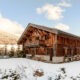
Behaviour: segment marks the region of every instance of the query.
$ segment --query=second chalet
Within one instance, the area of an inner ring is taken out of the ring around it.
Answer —
[[[57,29],[50,28],[43,26],[30,23],[29,23],[25,30],[18,41],[18,44],[23,45],[23,50],[26,56],[29,57],[29,56],[33,58],[33,57],[37,57],[36,58],[48,61],[55,62],[64,62],[66,60],[72,60],[75,58],[73,57],[78,55],[79,58],[80,50],[80,37],[72,34],[70,33],[65,32]]]

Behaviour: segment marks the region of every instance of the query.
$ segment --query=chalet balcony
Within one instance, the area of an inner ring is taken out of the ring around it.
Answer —
[[[46,46],[50,46],[52,45],[48,43],[44,40],[38,40],[40,41],[30,42],[25,43],[25,46],[28,47],[33,47]]]
[[[39,43],[40,46],[46,46],[46,44],[45,40],[40,40]]]
[[[46,46],[46,44],[44,40],[41,40],[33,42],[28,42],[24,45],[27,47],[31,47],[42,46]]]
[[[35,41],[37,42],[29,42],[24,45],[27,47],[34,47],[39,46],[39,41]]]

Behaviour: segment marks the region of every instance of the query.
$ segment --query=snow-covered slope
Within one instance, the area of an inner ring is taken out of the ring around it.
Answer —
[[[0,31],[0,44],[17,44],[17,41],[19,37],[18,37],[14,35],[1,30]]]
[[[80,61],[73,62],[69,63],[57,64],[44,63],[42,62],[31,60],[23,58],[14,58],[10,59],[0,59],[0,78],[5,75],[9,75],[9,77],[5,79],[0,79],[1,80],[14,80],[12,77],[11,79],[10,73],[11,75],[11,71],[16,71],[16,73],[20,75],[19,78],[21,79],[15,79],[17,80],[80,80],[80,71],[79,69],[80,65]],[[41,76],[37,75],[39,74],[37,73],[42,74]]]

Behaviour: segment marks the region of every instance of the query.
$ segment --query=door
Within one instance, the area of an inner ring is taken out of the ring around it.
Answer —
[[[48,53],[50,56],[50,61],[52,61],[53,55],[53,48],[48,48]]]

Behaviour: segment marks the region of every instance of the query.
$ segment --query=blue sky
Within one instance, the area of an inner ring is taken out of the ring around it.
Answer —
[[[6,25],[6,20],[9,20],[9,24],[10,23],[12,24],[8,26],[14,25],[9,29],[11,29],[15,28],[16,30],[16,32],[14,29],[13,33],[16,33],[18,29],[18,32],[19,32],[18,28],[19,28],[20,25],[20,31],[27,26],[28,23],[33,23],[42,25],[49,26],[53,28],[56,27],[54,28],[59,28],[60,30],[60,28],[68,32],[78,35],[80,35],[80,0],[0,0],[0,10],[1,20],[3,19],[3,21],[5,25],[3,26],[2,23],[2,21],[0,25],[1,26],[5,27],[4,28],[0,28],[1,29],[5,30],[9,27],[6,27],[8,23]],[[17,29],[14,27],[17,27],[13,24],[16,24],[13,22],[17,22],[16,23],[18,27]],[[57,13],[55,13],[55,11],[60,11]],[[67,3],[65,4],[63,6],[63,3]],[[47,9],[44,9],[45,8]],[[60,27],[61,26],[63,27]]]

